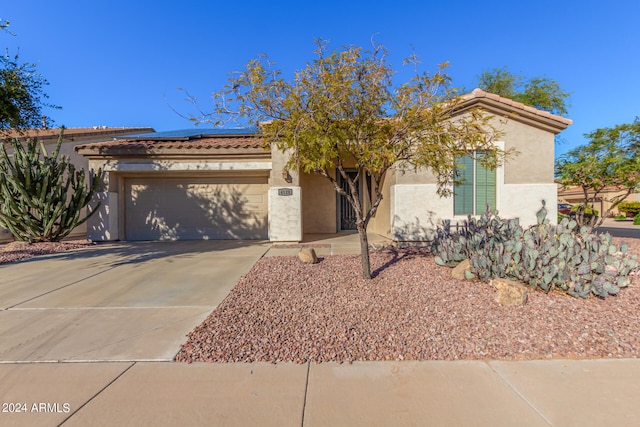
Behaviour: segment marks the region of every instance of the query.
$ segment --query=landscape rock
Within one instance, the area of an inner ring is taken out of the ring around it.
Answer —
[[[495,301],[504,306],[522,306],[526,304],[528,299],[528,293],[527,286],[520,282],[502,278],[495,278],[490,281],[491,286],[497,289],[497,292],[495,297]]]
[[[312,248],[302,248],[298,254],[299,259],[304,263],[310,264],[314,264],[318,263],[318,259],[315,250]]]
[[[620,358],[640,358],[640,324],[637,320],[640,309],[640,276],[633,277],[633,284],[611,298],[573,298],[559,292],[531,291],[526,305],[522,307],[502,307],[494,301],[494,291],[483,283],[457,280],[451,277],[450,269],[436,265],[432,255],[417,256],[411,251],[375,251],[371,253],[371,268],[378,273],[370,280],[362,278],[362,261],[359,255],[325,255],[318,265],[305,265],[297,258],[298,247],[293,256],[262,257],[241,279],[203,323],[192,331],[175,359],[180,362],[235,363],[243,362],[291,363],[312,363],[403,360],[516,360]],[[633,255],[640,254],[640,239],[615,238],[616,244],[629,243]]]
[[[13,241],[3,246],[2,249],[4,251],[19,251],[28,249],[31,245],[27,242],[19,241]]]
[[[9,243],[5,245],[0,245],[0,264],[19,261],[42,255],[57,253],[72,249],[76,249],[94,245],[90,241],[84,240],[73,240],[61,242],[41,242],[30,244],[26,242],[21,242],[17,241]]]
[[[470,263],[468,259],[461,261],[456,267],[452,268],[451,274],[453,278],[460,280],[464,280],[466,279],[465,275],[465,271],[467,271],[471,272],[470,267]]]

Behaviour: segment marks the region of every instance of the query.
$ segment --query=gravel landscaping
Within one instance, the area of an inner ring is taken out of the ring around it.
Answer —
[[[523,307],[503,307],[494,301],[495,290],[485,283],[454,280],[450,275],[450,269],[437,266],[431,256],[415,249],[393,250],[372,251],[371,261],[376,277],[369,281],[361,279],[360,258],[356,255],[327,256],[317,265],[302,264],[296,257],[269,257],[261,259],[239,282],[215,311],[191,333],[175,360],[180,361],[234,362],[238,361],[349,362],[359,360],[430,360],[483,359],[506,360],[564,358],[634,358],[640,356],[640,276],[634,275],[631,286],[615,297],[577,299],[558,293],[529,292],[529,302]],[[75,240],[55,243],[27,244],[16,242],[0,246],[0,264],[92,245],[88,240]],[[624,241],[635,255],[640,255],[640,239],[617,239],[617,243]]]
[[[13,242],[0,245],[0,264],[21,261],[40,255],[51,254],[93,245],[93,243],[87,240],[71,240],[60,242],[46,242],[29,244],[25,242]]]
[[[622,290],[617,297],[577,299],[561,294],[530,291],[528,303],[522,307],[503,307],[494,301],[494,289],[485,283],[454,280],[450,275],[450,269],[437,266],[430,255],[409,249],[372,251],[371,260],[377,277],[369,281],[360,278],[360,258],[355,255],[327,256],[315,265],[302,264],[296,257],[269,257],[261,259],[241,280],[214,312],[192,332],[176,357],[176,361],[237,362],[265,361],[270,362],[348,362],[362,360],[430,360],[483,359],[506,360],[564,358],[634,358],[640,356],[640,277],[634,276],[631,287]],[[631,252],[640,255],[640,241],[633,239],[615,239],[629,244]]]

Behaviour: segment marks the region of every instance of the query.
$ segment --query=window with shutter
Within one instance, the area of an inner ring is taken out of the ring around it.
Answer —
[[[476,153],[475,156],[470,155],[459,157],[456,163],[456,177],[459,182],[455,185],[454,192],[454,215],[479,215],[486,211],[487,204],[493,211],[496,207],[496,171],[483,166],[478,160],[482,157],[483,153]]]

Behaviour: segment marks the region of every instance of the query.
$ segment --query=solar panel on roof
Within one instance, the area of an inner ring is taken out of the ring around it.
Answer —
[[[121,139],[155,140],[186,140],[198,137],[209,137],[232,136],[252,136],[259,132],[256,127],[245,127],[243,128],[230,128],[224,129],[220,128],[208,129],[187,129],[137,134],[115,137]]]

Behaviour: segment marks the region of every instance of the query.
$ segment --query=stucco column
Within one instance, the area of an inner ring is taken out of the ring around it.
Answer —
[[[111,172],[103,172],[103,184],[94,197],[94,202],[89,205],[94,206],[99,200],[100,204],[96,211],[87,221],[87,239],[94,241],[104,241],[119,240],[118,223],[118,180],[113,177]],[[89,167],[97,171],[99,167],[104,169],[105,162],[90,160]]]
[[[272,167],[270,178],[269,201],[269,239],[274,242],[298,242],[302,240],[302,200],[299,173],[288,169],[287,165],[290,155],[290,151],[282,152],[272,145],[271,151]]]

